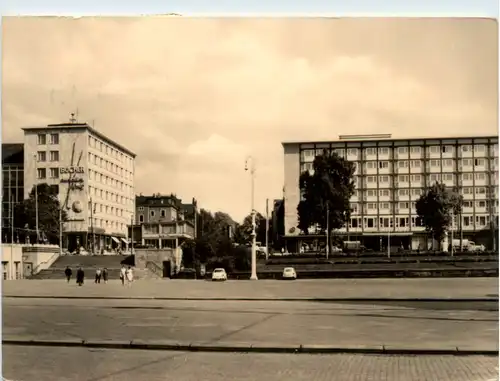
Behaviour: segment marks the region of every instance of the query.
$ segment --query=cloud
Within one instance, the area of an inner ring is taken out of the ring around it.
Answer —
[[[341,133],[392,133],[396,136],[498,133],[498,40],[496,24],[490,20],[470,19],[212,19],[147,17],[143,18],[3,18],[3,43],[2,122],[4,140],[15,141],[22,137],[20,126],[66,121],[77,107],[80,120],[92,123],[99,130],[137,153],[136,178],[137,193],[175,193],[185,199],[198,198],[202,207],[229,212],[235,219],[242,219],[249,209],[249,176],[243,169],[245,156],[251,154],[257,162],[257,209],[264,210],[266,198],[280,197],[283,184],[283,160],[281,141],[335,139]]]

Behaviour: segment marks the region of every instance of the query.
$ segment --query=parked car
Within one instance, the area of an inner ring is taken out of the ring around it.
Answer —
[[[212,275],[212,281],[226,281],[227,279],[227,274],[224,268],[217,268],[213,270]]]
[[[297,274],[294,268],[292,267],[288,267],[284,268],[282,276],[283,279],[288,279],[293,280],[297,279]]]

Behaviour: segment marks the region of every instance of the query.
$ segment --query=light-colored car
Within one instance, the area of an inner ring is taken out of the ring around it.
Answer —
[[[334,253],[341,253],[342,251],[342,249],[336,246],[334,246],[331,248],[331,252]]]
[[[284,267],[283,273],[282,275],[283,279],[290,279],[294,280],[297,279],[297,274],[294,268],[292,267],[286,267],[285,269]]]
[[[227,279],[227,274],[224,268],[217,268],[213,270],[212,275],[212,281],[226,281]]]

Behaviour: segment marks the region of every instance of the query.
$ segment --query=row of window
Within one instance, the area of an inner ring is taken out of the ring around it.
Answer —
[[[120,217],[124,217],[124,215],[127,211],[128,210],[122,208],[110,206],[111,205],[107,205],[96,203],[93,204],[94,208],[93,213],[104,213],[108,215],[114,215]]]
[[[97,138],[95,136],[89,135],[88,140],[88,145],[93,148],[94,148],[107,155],[114,158],[125,165],[125,166],[129,168],[132,166],[133,159],[129,154],[124,154],[121,150],[117,149]]]
[[[96,197],[108,201],[119,204],[126,205],[130,205],[133,203],[133,199],[120,194],[91,186],[90,185],[88,189],[90,197]]]
[[[50,145],[58,145],[59,143],[59,134],[57,133],[49,133],[51,134],[43,133],[38,133],[37,137],[37,141],[38,145],[47,145],[47,136],[48,134],[49,138],[48,140]]]
[[[89,179],[111,187],[123,191],[127,195],[131,195],[133,187],[129,185],[124,182],[112,177],[96,171],[89,169]]]
[[[405,209],[409,209],[416,210],[416,201],[408,202],[380,202],[379,203],[373,202],[368,202],[364,204],[365,206],[364,210],[369,211],[384,210],[386,211],[391,210],[394,208]],[[485,200],[479,200],[474,202],[472,201],[465,201],[462,208],[472,208],[475,203],[475,208],[487,208],[490,204],[494,204]],[[350,203],[350,207],[352,212],[356,214],[361,212],[363,208],[363,204],[357,203]],[[494,206],[498,206],[498,200],[496,200]]]
[[[49,161],[52,162],[58,162],[59,160],[59,151],[49,151]],[[47,152],[45,151],[38,151],[37,154],[37,161],[40,162],[46,162],[47,160]]]
[[[111,220],[105,220],[100,218],[96,218],[92,221],[92,217],[88,217],[88,223],[90,227],[93,221],[93,225],[95,227],[99,227],[107,229],[114,229],[120,231],[124,231],[126,228],[126,224],[119,222]]]
[[[374,217],[366,217],[362,218],[356,217],[350,218],[349,228],[393,228],[395,223],[395,228],[410,227],[422,227],[423,225],[421,218],[416,217],[407,218],[409,217],[380,217],[378,220]],[[463,226],[466,227],[474,226],[479,227],[485,227],[490,225],[490,215],[476,216],[471,216],[463,215],[462,218]]]
[[[93,164],[101,168],[125,178],[126,179],[132,179],[134,174],[130,171],[104,158],[99,156],[92,153],[88,153],[88,158],[89,164]]]
[[[45,168],[37,168],[37,179],[41,180],[47,178],[47,169]],[[49,178],[54,179],[60,178],[59,177],[59,168],[57,167],[55,168],[49,168]]]
[[[455,152],[455,146],[451,145],[431,145],[427,147],[427,153],[438,154],[438,153],[451,154]],[[402,146],[400,147],[394,147],[394,151],[399,155],[412,154],[420,154],[424,152],[424,147],[420,146]],[[458,151],[464,153],[472,152],[479,153],[483,153],[487,151],[487,145],[483,144],[469,145],[471,144],[459,145]],[[340,156],[358,156],[361,149],[355,148],[333,148],[332,150]],[[324,148],[315,149],[303,149],[302,152],[304,157],[309,157],[318,155],[323,153]],[[377,155],[377,147],[366,147],[362,149],[365,156],[373,156]],[[378,155],[387,155],[392,151],[392,147],[378,147]],[[492,155],[498,154],[498,144],[496,143],[491,146],[490,151]]]

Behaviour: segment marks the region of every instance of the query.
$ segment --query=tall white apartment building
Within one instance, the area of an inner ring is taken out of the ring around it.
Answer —
[[[63,228],[63,245],[72,252],[79,247],[97,252],[103,249],[125,249],[128,242],[127,227],[134,213],[135,197],[134,183],[135,163],[135,154],[85,123],[73,123],[56,124],[40,127],[24,127],[24,190],[26,199],[35,183],[47,183],[57,190],[61,202],[68,215],[68,219]]]
[[[285,236],[289,250],[296,250],[300,244],[310,238],[299,232],[297,206],[301,198],[299,186],[299,175],[305,171],[313,171],[313,159],[324,150],[333,150],[346,159],[355,163],[356,168],[355,177],[356,190],[351,200],[352,215],[349,224],[336,234],[348,235],[350,240],[361,240],[366,246],[377,250],[391,235],[391,244],[414,249],[427,247],[425,229],[417,217],[415,205],[417,200],[427,187],[438,181],[462,194],[465,201],[460,225],[459,215],[454,228],[458,234],[491,247],[494,243],[492,238],[498,216],[498,136],[447,137],[394,139],[389,135],[340,135],[339,140],[324,142],[283,142],[285,178],[284,190],[285,208]]]

